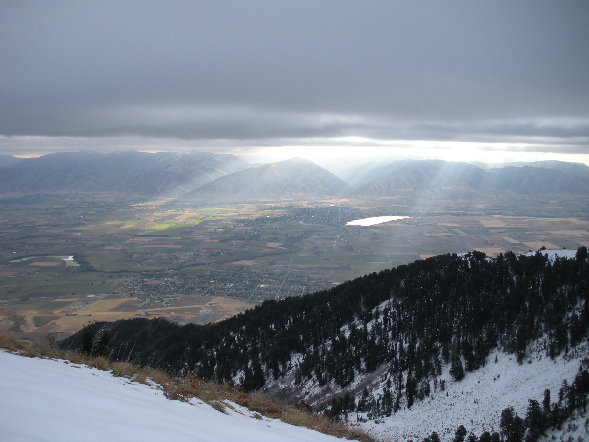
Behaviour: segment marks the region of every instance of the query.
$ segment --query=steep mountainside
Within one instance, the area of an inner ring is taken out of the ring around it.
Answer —
[[[5,167],[0,177],[0,192],[87,192],[110,191],[143,195],[155,195],[174,191],[189,190],[221,176],[246,167],[246,163],[234,156],[205,153],[161,153],[151,154],[132,151],[107,153],[81,151],[79,152],[57,153],[22,161],[10,167]]]
[[[220,178],[205,185],[196,190],[192,195],[197,198],[220,201],[242,201],[275,200],[301,198],[322,198],[338,196],[347,191],[347,186],[344,181],[324,169],[309,161],[300,159],[292,159],[285,161],[249,168]]]
[[[481,168],[464,163],[448,163],[441,161],[425,161],[409,160],[397,162],[377,168],[369,176],[373,178],[355,190],[353,194],[364,195],[393,196],[399,194],[405,194],[425,191],[440,191],[447,187],[476,189],[483,183],[485,172]]]
[[[395,162],[375,169],[365,175],[364,183],[354,190],[354,195],[391,196],[409,194],[444,192],[475,192],[480,193],[502,191],[533,195],[549,193],[589,193],[589,167],[582,164],[554,162],[530,163],[522,165],[487,169],[464,163],[454,163],[439,161],[421,161],[411,160]]]
[[[156,154],[156,161],[148,167],[128,179],[128,185],[130,189],[139,193],[160,194],[166,192],[175,191],[179,193],[186,193],[206,183],[250,166],[248,163],[232,155],[195,152],[188,153],[164,153]]]
[[[25,161],[24,159],[15,157],[10,155],[0,155],[0,168],[2,168],[16,165],[20,162]]]
[[[491,169],[486,172],[486,177],[485,187],[491,190],[495,189],[533,195],[537,194],[554,193],[587,193],[589,189],[589,172],[585,176],[581,175],[570,174],[559,169],[528,166],[518,167],[510,166],[499,169]]]
[[[536,161],[538,162],[522,163],[516,163],[511,166],[528,166],[537,168],[548,169],[555,169],[567,174],[571,176],[575,176],[584,180],[589,179],[589,166],[582,163],[577,163],[558,161]]]
[[[269,393],[341,414],[355,412],[364,419],[381,419],[416,406],[441,390],[451,391],[467,376],[480,370],[500,355],[512,355],[513,364],[526,363],[530,357],[559,360],[565,354],[576,368],[580,359],[587,358],[587,333],[589,325],[589,266],[586,248],[580,248],[572,259],[556,257],[553,261],[543,254],[517,257],[511,252],[491,260],[478,251],[466,256],[444,255],[359,278],[330,290],[306,296],[266,302],[252,310],[216,324],[177,326],[166,321],[137,319],[112,323],[97,323],[62,343],[64,348],[81,348],[85,336],[88,349],[107,331],[114,359],[128,359],[184,373],[192,372],[202,377],[237,383],[247,390],[263,389]],[[560,398],[554,405],[556,420],[560,415],[564,404]],[[572,387],[575,393],[589,387],[580,381]],[[563,372],[571,386],[571,370]]]

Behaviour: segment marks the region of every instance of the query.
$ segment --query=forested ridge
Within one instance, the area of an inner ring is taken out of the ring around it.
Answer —
[[[492,259],[477,251],[461,256],[451,254],[438,256],[358,278],[327,291],[276,301],[267,301],[251,310],[215,324],[178,326],[163,319],[136,319],[94,324],[61,343],[61,347],[108,354],[115,360],[129,360],[183,374],[192,373],[199,377],[237,384],[247,390],[256,390],[288,376],[295,384],[313,382],[319,385],[331,385],[343,391],[357,379],[379,370],[387,376],[387,384],[376,402],[372,391],[356,391],[329,402],[335,414],[350,410],[369,411],[376,415],[389,415],[401,406],[407,407],[429,395],[432,388],[444,388],[440,375],[445,364],[451,364],[451,374],[456,380],[484,365],[490,352],[497,348],[523,359],[529,344],[543,338],[547,356],[555,357],[585,341],[589,324],[588,283],[589,267],[586,248],[581,247],[574,259],[557,258],[552,261],[540,253],[530,256],[517,256],[510,252]]]

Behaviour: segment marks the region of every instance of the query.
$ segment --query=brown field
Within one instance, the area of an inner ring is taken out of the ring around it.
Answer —
[[[548,249],[558,249],[562,248],[552,243],[545,241],[534,241],[532,242],[524,242],[524,244],[532,249],[536,250],[541,248],[544,247]]]
[[[235,261],[231,263],[232,265],[243,266],[251,266],[255,264],[256,264],[256,262],[252,260],[238,260],[240,261]]]
[[[110,295],[106,297],[60,298],[52,300],[57,303],[70,302],[69,305],[63,306],[53,309],[0,309],[0,333],[23,339],[28,339],[40,342],[49,342],[49,340],[60,340],[78,331],[90,322],[99,321],[113,321],[141,317],[151,318],[164,317],[174,322],[186,323],[190,322],[201,323],[220,320],[244,311],[248,308],[254,307],[256,303],[231,298],[204,296],[182,296],[169,307],[159,307],[140,306],[137,299]],[[35,326],[35,317],[45,317],[49,320],[41,327]]]
[[[582,224],[589,225],[589,221],[577,218],[552,218],[549,220],[556,222],[567,222],[575,224]]]
[[[99,321],[113,321],[125,319],[128,319],[139,316],[138,314],[129,312],[96,312],[91,314],[81,312],[74,315],[64,315],[44,326],[39,329],[39,331],[43,331],[59,340],[63,339],[78,331],[90,322]]]
[[[182,245],[176,244],[147,244],[140,247],[145,248],[173,248],[178,249],[182,247]]]
[[[505,223],[500,219],[497,217],[488,217],[484,218],[479,218],[479,221],[484,227],[489,228],[496,228],[505,227]]]
[[[485,247],[481,248],[477,248],[477,250],[484,252],[487,255],[492,256],[496,256],[504,252],[504,250],[494,247]]]
[[[28,243],[33,244],[61,244],[65,243],[65,241],[60,239],[40,238],[36,238],[34,239],[30,239],[29,238]]]
[[[86,307],[79,310],[79,314],[82,314],[98,312],[102,313],[105,312],[110,312],[114,310],[127,299],[125,298],[109,298],[107,299],[100,299],[90,304]]]
[[[555,235],[570,236],[580,236],[589,237],[589,230],[556,230],[551,232],[551,233]]]
[[[43,262],[40,261],[36,262],[32,262],[29,264],[30,266],[49,267],[53,267],[58,266],[62,263],[54,261],[45,261]]]

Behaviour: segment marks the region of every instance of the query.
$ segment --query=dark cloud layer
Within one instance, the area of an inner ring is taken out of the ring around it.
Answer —
[[[500,139],[507,137],[575,138],[574,144],[585,145],[589,137],[589,25],[589,4],[586,0],[556,1],[421,1],[417,2],[359,1],[106,1],[94,2],[62,1],[4,1],[0,3],[0,136],[104,137],[113,136],[173,137],[189,139],[255,139],[353,136],[418,139]]]

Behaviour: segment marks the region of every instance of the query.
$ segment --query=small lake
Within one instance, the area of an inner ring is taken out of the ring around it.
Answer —
[[[363,227],[375,225],[392,221],[395,221],[410,218],[409,216],[380,216],[378,217],[373,217],[354,220],[347,223],[345,225],[357,226],[361,226]]]

